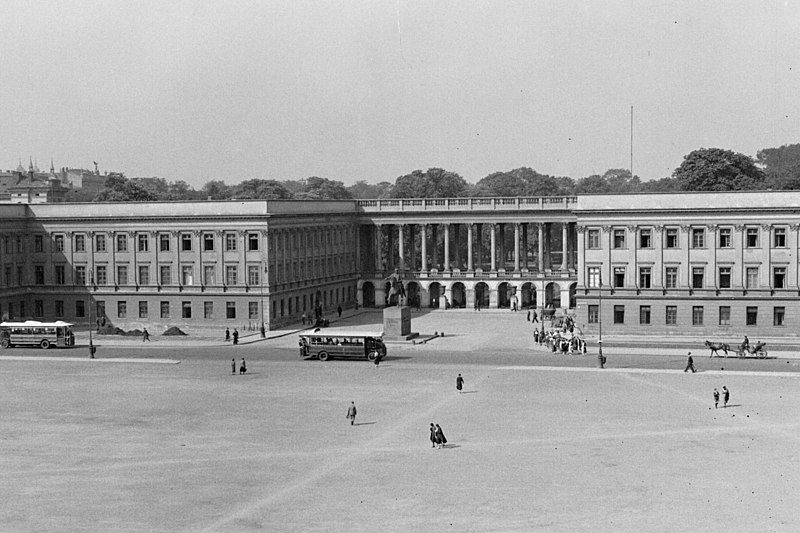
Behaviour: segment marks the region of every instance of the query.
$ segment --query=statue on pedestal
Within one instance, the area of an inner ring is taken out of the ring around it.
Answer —
[[[399,307],[406,304],[406,293],[401,274],[397,268],[394,272],[383,281],[385,282],[389,282],[391,286],[390,290],[387,296],[387,305],[391,303],[392,296],[397,296],[397,306]]]

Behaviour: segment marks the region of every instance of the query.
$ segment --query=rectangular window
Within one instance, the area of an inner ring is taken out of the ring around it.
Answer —
[[[188,233],[182,233],[181,236],[181,251],[192,251],[192,235]]]
[[[251,319],[258,319],[259,317],[259,304],[258,302],[254,302],[250,301],[252,302],[248,302],[248,318]]]
[[[667,228],[666,231],[665,248],[670,249],[675,249],[679,247],[678,230],[677,228]]]
[[[692,324],[695,326],[702,326],[704,318],[704,310],[703,306],[693,306],[692,311]]]
[[[719,267],[719,288],[731,288],[731,267]]]
[[[117,285],[128,285],[128,265],[117,265]]]
[[[758,267],[746,267],[746,288],[751,289],[759,287],[758,278],[759,271]]]
[[[732,233],[731,228],[719,228],[719,248],[732,248],[732,239],[731,237]]]
[[[255,251],[259,250],[259,233],[248,233],[248,250]]]
[[[106,317],[105,306],[105,301],[97,301],[96,304],[96,310],[95,314],[97,318],[102,318]]]
[[[784,326],[785,316],[785,307],[774,307],[773,312],[773,326]]]
[[[187,319],[192,317],[192,311],[191,302],[187,301],[183,301],[185,302],[182,302],[182,318],[183,318]]]
[[[103,265],[98,265],[96,268],[96,285],[106,285],[108,280],[107,279],[107,267]]]
[[[74,238],[75,242],[75,251],[78,252],[85,252],[85,235],[81,234],[76,234]],[[19,240],[18,243],[19,245]]]
[[[651,288],[651,267],[640,267],[639,278],[639,282],[640,288],[647,289]]]
[[[56,318],[63,318],[65,314],[64,310],[65,310],[64,304],[64,300],[55,300],[54,305],[54,314]]]
[[[746,325],[750,326],[757,325],[757,320],[758,308],[754,306],[748,306],[746,309]]]
[[[128,236],[125,234],[116,234],[115,238],[116,240],[116,250],[119,252],[127,252],[128,248]]]
[[[117,304],[117,317],[120,318],[126,318],[127,314],[127,302],[125,301],[118,301]]]
[[[181,279],[183,285],[193,285],[193,266],[189,265],[183,265],[181,275],[182,281]]]
[[[640,313],[639,315],[640,325],[649,325],[651,322],[651,306],[640,306]]]
[[[161,301],[160,304],[160,317],[163,318],[169,318],[170,312],[170,306],[168,301]]]
[[[237,276],[237,267],[234,265],[227,265],[226,268],[226,285],[236,285],[238,281]]]
[[[624,324],[624,313],[625,309],[623,305],[614,305],[614,324]]]
[[[209,319],[213,318],[213,302],[209,301],[205,301],[204,304],[204,318]]]
[[[203,251],[214,251],[214,234],[210,233],[203,233]]]
[[[641,229],[639,233],[639,248],[652,248],[652,229]]]
[[[719,325],[724,326],[730,326],[730,306],[719,306]]]
[[[54,269],[55,285],[64,285],[66,281],[65,278],[65,265],[55,265]]]
[[[204,265],[204,281],[205,285],[216,285],[215,274],[215,266],[211,265]]]
[[[138,308],[139,318],[148,318],[148,302],[146,301],[139,301],[138,304]]]
[[[587,249],[600,249],[600,229],[589,229],[587,235]]]
[[[44,305],[43,300],[36,299],[38,300],[34,300],[34,316],[38,318],[40,318],[44,316]]]
[[[140,252],[147,252],[149,249],[149,236],[146,234],[137,234],[137,250]]]
[[[41,235],[35,235],[34,238],[34,252],[42,252],[43,250],[43,236]]]
[[[85,317],[85,302],[82,300],[76,300],[75,305],[75,313],[76,317],[81,318]]]
[[[598,305],[588,305],[588,323],[593,324],[597,324],[599,321],[599,310]]]
[[[758,228],[748,227],[746,230],[746,247],[753,248],[758,247],[758,232],[759,232]]]
[[[692,248],[705,248],[705,228],[692,228]]]
[[[12,274],[12,269],[10,266],[6,266],[5,269],[5,278],[6,284],[7,286],[11,286],[13,285]]]
[[[613,229],[613,240],[614,248],[617,249],[625,248],[625,237],[626,229]]]
[[[625,286],[625,267],[614,267],[614,287],[618,287],[620,288]]]
[[[170,235],[162,233],[163,234],[159,234],[159,247],[160,251],[164,252],[170,250]]]
[[[235,302],[229,302],[231,301],[227,302],[226,303],[226,318],[229,319],[235,319],[236,317],[236,306]]]
[[[34,277],[36,285],[44,285],[44,265],[35,265],[34,270]]]
[[[55,251],[59,252],[63,252],[64,250],[64,235],[54,235],[54,241]]]
[[[785,288],[786,278],[786,267],[773,267],[773,288],[777,289],[781,289]]]
[[[703,288],[704,284],[704,267],[692,267],[692,288],[699,289]]]
[[[75,285],[86,285],[86,267],[81,265],[75,267]]]
[[[160,279],[159,281],[161,285],[170,285],[172,281],[171,278],[171,266],[167,265],[160,265]]]
[[[774,236],[773,241],[774,243],[774,247],[779,248],[785,248],[787,241],[787,232],[786,228],[778,227],[774,229]]]
[[[149,265],[141,265],[138,267],[139,279],[138,283],[141,285],[150,285],[149,274]]]
[[[18,285],[24,285],[25,281],[24,270],[22,266],[17,266],[17,275]]]
[[[235,233],[225,233],[225,251],[237,251],[237,241]]]
[[[98,252],[106,252],[106,235],[102,234],[99,234],[95,236],[95,240],[96,250]]]
[[[248,265],[248,285],[253,286],[259,285],[260,281],[259,282],[260,276],[260,266]]]
[[[601,276],[600,272],[600,267],[588,267],[587,272],[588,287],[592,288],[596,288],[600,287]]]

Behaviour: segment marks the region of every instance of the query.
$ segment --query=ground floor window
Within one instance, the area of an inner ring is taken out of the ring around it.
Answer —
[[[35,300],[34,303],[34,316],[38,318],[40,318],[44,316],[44,307],[43,300]]]
[[[160,303],[160,314],[161,318],[169,318],[170,313],[170,309],[169,302],[167,301],[163,301],[161,302]]]
[[[730,306],[719,306],[719,325],[730,325]]]
[[[204,318],[208,319],[213,318],[213,302],[209,301],[205,301],[204,304]]]
[[[259,304],[258,302],[254,302],[250,301],[252,302],[248,302],[248,315],[249,319],[258,319],[259,317]]]
[[[754,306],[746,308],[746,325],[750,326],[751,325],[757,325],[757,320],[758,308]]]
[[[785,316],[785,307],[774,307],[773,314],[773,326],[784,326]]]
[[[226,302],[226,318],[229,319],[235,319],[236,317],[236,307],[235,302]]]
[[[78,300],[74,303],[76,303],[75,307],[76,313],[75,311],[76,317],[80,318],[85,317],[85,302],[82,300]],[[9,307],[9,314],[14,314],[12,313],[11,312],[12,307]]]
[[[666,306],[666,318],[665,325],[677,325],[677,306]]]
[[[703,306],[693,306],[692,311],[692,324],[695,326],[702,326],[704,319],[704,310]]]
[[[126,318],[127,314],[127,302],[125,301],[118,301],[117,304],[117,314],[118,318]]]
[[[182,303],[182,318],[191,318],[192,316],[192,309],[191,302],[185,301],[183,302]]]
[[[640,306],[640,317],[639,317],[641,325],[649,325],[651,320],[651,306]]]
[[[64,301],[62,300],[55,300],[55,316],[58,318],[64,317]]]
[[[146,301],[139,301],[138,305],[139,309],[139,318],[148,318],[148,302]]]
[[[623,305],[614,305],[614,324],[624,324],[624,320],[625,308]]]
[[[598,305],[588,305],[588,323],[595,324],[599,322],[599,314]]]

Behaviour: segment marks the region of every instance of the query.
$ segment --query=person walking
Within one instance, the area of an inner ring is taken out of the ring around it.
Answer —
[[[531,320],[531,312],[529,308],[527,312],[527,316],[526,318],[529,323]]]
[[[723,392],[722,391],[723,396],[723,407],[727,407],[728,402],[730,397],[730,393],[726,386],[722,386]]]
[[[241,363],[239,370],[239,375],[244,374],[247,372],[246,363],[244,358],[242,358]]]
[[[532,322],[534,323],[538,323],[538,315],[536,311],[537,310],[533,310],[532,318]]]
[[[231,336],[229,328],[226,328],[225,333],[225,342],[229,342],[231,338]]]
[[[436,448],[437,439],[436,428],[433,422],[430,425],[430,439],[432,448]]]
[[[233,345],[238,345],[239,335],[238,329],[235,328],[232,335],[233,339]]]
[[[456,388],[459,393],[459,395],[462,391],[464,380],[460,373],[459,373],[456,379]]]
[[[342,313],[342,309],[341,305],[338,305],[337,308],[338,317],[341,318]]]
[[[150,335],[146,328],[143,328],[143,332],[142,336],[143,340],[142,342],[149,342],[150,340]]]
[[[231,362],[232,374],[236,375],[236,363],[235,358],[232,358]]]
[[[436,430],[436,443],[438,448],[440,449],[447,443],[447,439],[445,437],[441,428],[438,424],[435,424]]]
[[[346,418],[350,420],[350,424],[354,426],[354,421],[356,417],[357,411],[356,407],[353,401],[351,404],[348,408]]]
[[[304,311],[301,316],[302,325],[306,325],[307,315],[306,317],[306,312]]]
[[[715,388],[713,392],[714,401],[715,407],[715,409],[718,408],[718,405],[720,397],[719,391]]]
[[[693,362],[693,359],[690,351],[688,354],[687,364],[684,370],[684,372],[686,372],[691,369],[692,373],[696,372]]]

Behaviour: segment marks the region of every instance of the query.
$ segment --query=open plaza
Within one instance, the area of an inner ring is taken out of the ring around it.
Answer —
[[[607,368],[598,369],[595,339],[586,355],[562,356],[532,344],[532,326],[523,312],[434,310],[413,313],[412,327],[426,343],[389,344],[387,358],[378,366],[363,360],[300,360],[295,329],[271,331],[267,340],[245,331],[238,347],[224,342],[224,331],[191,331],[183,339],[155,335],[149,344],[139,338],[95,337],[98,358],[90,361],[84,332],[73,349],[8,349],[0,356],[0,394],[5,409],[0,428],[0,452],[4,481],[0,488],[0,530],[408,531],[425,529],[490,531],[659,530],[751,530],[796,531],[800,525],[800,461],[796,453],[800,424],[797,396],[800,363],[791,344],[770,351],[770,359],[709,358],[700,338],[651,338],[647,347],[607,337]],[[381,321],[380,311],[347,312],[333,326],[372,329]],[[430,447],[428,426],[439,423],[449,442],[442,450]],[[728,407],[715,409],[711,391],[724,385],[732,392]],[[231,374],[231,359],[247,361],[247,375]],[[697,374],[683,373],[688,349],[694,353]],[[359,408],[354,426],[345,418],[351,400]],[[462,394],[454,388],[458,372],[466,379]]]

